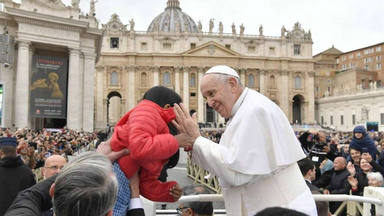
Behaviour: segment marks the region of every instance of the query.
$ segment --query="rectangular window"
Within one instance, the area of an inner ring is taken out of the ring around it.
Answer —
[[[227,49],[231,49],[231,45],[230,44],[226,44],[225,46]]]
[[[382,66],[381,63],[378,63],[376,66],[376,68],[377,70],[381,70]]]
[[[111,37],[110,40],[110,48],[119,48],[119,38],[113,37]]]
[[[381,55],[377,55],[379,56],[376,56],[376,61],[381,61]]]
[[[346,60],[346,56],[342,56],[342,61],[345,61]]]
[[[369,70],[369,68],[370,70],[369,65],[365,65],[364,68],[365,70]]]
[[[381,46],[377,47],[376,48],[376,52],[380,52],[381,50]]]
[[[275,47],[269,47],[269,53],[270,55],[274,55],[275,53]]]
[[[341,115],[340,118],[340,124],[343,125],[344,123],[343,115]]]
[[[165,43],[163,43],[163,49],[166,50],[170,50],[172,48],[172,44],[167,42]]]
[[[330,124],[333,125],[333,116],[330,116]]]
[[[190,43],[190,49],[195,49],[196,47],[196,43]]]
[[[301,53],[301,45],[299,44],[295,44],[294,47],[294,55],[300,55]]]
[[[325,117],[321,116],[321,125],[324,125],[324,118]]]
[[[142,42],[141,45],[141,50],[147,50],[147,43],[146,42]]]
[[[384,113],[381,113],[380,115],[381,119],[380,117],[381,121],[381,123],[379,124],[384,125]]]
[[[350,54],[349,57],[349,59],[353,59],[354,55],[353,57],[353,54]]]
[[[255,47],[256,46],[248,46],[248,53],[255,53],[255,49],[256,51]]]
[[[352,116],[352,124],[355,125],[356,123],[356,117],[354,113]]]
[[[361,55],[361,53],[359,52],[355,55],[359,58]]]
[[[340,61],[338,57],[336,60],[337,65],[338,64],[339,64]]]

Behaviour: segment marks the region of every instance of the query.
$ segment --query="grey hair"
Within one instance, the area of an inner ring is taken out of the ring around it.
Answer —
[[[57,177],[55,183],[55,187],[53,199],[53,208],[56,216],[104,216],[113,208],[116,200],[118,183],[113,171],[112,165],[108,158],[99,153],[93,152],[85,152],[76,157],[68,163]]]
[[[238,84],[242,89],[243,87],[243,86],[240,79],[237,77],[229,75],[217,73],[211,73],[208,75],[214,75],[217,80],[223,82],[223,83],[227,81],[228,79],[232,77],[233,78],[235,78]]]
[[[382,174],[378,172],[371,172],[367,174],[367,178],[372,178],[382,183],[383,185],[384,181]]]

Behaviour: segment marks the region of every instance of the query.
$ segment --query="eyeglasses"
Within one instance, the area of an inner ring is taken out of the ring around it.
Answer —
[[[48,167],[44,167],[48,169],[56,170],[61,169],[59,170],[63,169],[64,166],[52,166]]]
[[[183,207],[181,208],[176,208],[177,214],[180,216],[183,214],[183,210],[186,209],[190,208],[188,207]]]

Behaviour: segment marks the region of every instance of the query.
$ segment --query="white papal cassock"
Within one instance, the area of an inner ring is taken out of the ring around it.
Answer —
[[[233,107],[232,115],[222,136],[219,145],[203,137],[198,137],[194,144],[192,152],[192,159],[194,163],[218,176],[224,198],[228,216],[251,216],[267,207],[279,206],[294,209],[310,215],[317,215],[315,203],[310,191],[306,185],[296,162],[305,156],[291,126],[285,115],[278,106],[266,97],[253,90],[245,88]]]

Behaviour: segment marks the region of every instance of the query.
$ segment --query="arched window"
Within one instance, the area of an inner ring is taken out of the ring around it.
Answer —
[[[193,72],[190,77],[190,87],[196,87],[196,76]]]
[[[168,87],[171,86],[171,76],[169,72],[165,72],[164,74],[163,72],[163,85]]]
[[[295,78],[295,89],[301,89],[302,88],[301,85],[301,78],[298,74]]]
[[[118,84],[118,73],[114,71],[114,72],[111,73],[110,78],[110,85],[113,86],[117,86]]]
[[[273,76],[272,74],[270,77],[270,81],[269,85],[270,83],[270,88],[273,89],[277,88],[276,87],[276,83],[274,74]]]
[[[142,74],[141,72],[141,87],[147,87],[148,85],[148,80],[147,82],[148,78],[147,80],[147,74],[143,72]]]
[[[249,74],[248,77],[248,87],[249,87],[253,88],[255,85],[255,79],[253,74]]]

